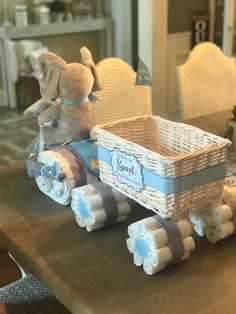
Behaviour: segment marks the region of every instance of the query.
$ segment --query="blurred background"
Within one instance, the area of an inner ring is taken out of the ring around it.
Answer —
[[[38,57],[37,51],[43,47],[58,54],[70,62],[80,60],[80,47],[87,46],[92,52],[96,62],[107,56],[118,56],[136,68],[139,55],[149,68],[155,78],[153,88],[153,105],[155,113],[167,116],[174,119],[178,117],[178,106],[175,93],[175,67],[185,61],[189,52],[198,41],[211,41],[220,46],[227,55],[233,55],[235,51],[235,0],[171,0],[167,1],[153,0],[33,0],[1,0],[0,5],[1,73],[1,91],[0,105],[12,108],[27,107],[32,99],[24,99],[23,94],[29,94],[28,88],[31,83],[33,98],[39,97],[32,81],[25,79],[32,76],[34,58]],[[9,89],[9,80],[15,83],[18,94],[16,99]],[[169,94],[172,99],[167,99]],[[168,94],[166,91],[168,85]]]
[[[37,133],[37,124],[35,120],[25,120],[22,116],[22,111],[40,98],[39,88],[35,71],[35,62],[40,53],[48,50],[57,53],[70,63],[80,61],[80,47],[87,46],[92,52],[96,63],[107,56],[117,56],[129,63],[133,68],[137,68],[138,56],[140,56],[151,72],[153,83],[151,91],[152,97],[153,112],[167,118],[174,120],[180,120],[180,108],[176,83],[176,66],[185,62],[191,50],[198,42],[211,41],[217,44],[226,55],[235,55],[235,0],[172,0],[166,1],[156,0],[26,0],[1,0],[0,5],[0,140],[0,163],[12,163],[25,155],[25,146]]]

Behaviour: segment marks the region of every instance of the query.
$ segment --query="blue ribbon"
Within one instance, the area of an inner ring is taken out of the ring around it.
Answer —
[[[195,186],[199,186],[211,182],[225,178],[225,173],[226,169],[225,167],[225,163],[221,163],[214,166],[209,167],[185,176],[181,176],[174,178],[167,177],[163,177],[156,173],[149,170],[141,165],[142,169],[143,179],[144,184],[153,188],[157,190],[162,193],[169,194],[173,194],[178,193],[192,188]],[[98,146],[98,158],[106,163],[111,164],[111,160],[110,151],[99,145]]]
[[[62,99],[61,104],[61,106],[74,106],[78,105],[78,106],[83,104],[84,103],[89,100],[94,102],[98,99],[97,98],[94,94],[90,93],[88,96],[88,97],[80,99],[67,99],[69,98]]]
[[[84,140],[70,142],[68,145],[73,151],[77,156],[80,156],[87,170],[92,174],[96,176],[100,175],[99,174],[98,164],[97,159],[98,158],[97,147],[92,141],[89,137],[88,139],[82,139]]]
[[[83,104],[86,100],[87,99],[82,98],[84,99],[63,99],[61,102],[61,106],[73,106],[78,105],[78,106]]]

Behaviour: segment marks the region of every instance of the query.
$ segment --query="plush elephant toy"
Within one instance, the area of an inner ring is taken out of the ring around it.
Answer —
[[[25,110],[24,115],[28,117],[33,116],[38,116],[38,122],[40,129],[40,138],[46,147],[50,147],[60,145],[74,140],[78,140],[89,137],[90,131],[97,121],[96,111],[94,103],[96,99],[92,93],[102,89],[102,83],[95,65],[90,51],[84,46],[80,51],[82,56],[81,63],[67,63],[60,57],[53,53],[44,53],[38,58],[39,80],[40,90],[42,98]]]

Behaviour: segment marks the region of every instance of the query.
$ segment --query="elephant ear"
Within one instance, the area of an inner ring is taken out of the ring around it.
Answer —
[[[58,85],[61,72],[66,69],[66,64],[67,64],[62,58],[57,55],[53,53],[48,52],[41,55],[40,56],[37,61],[37,65],[39,70],[39,81],[41,96],[44,98],[48,99],[52,99],[58,97]]]
[[[92,55],[89,49],[85,47],[84,47],[80,49],[81,57],[82,55],[81,62],[83,64],[90,69],[93,75],[94,79],[94,84],[92,90],[92,92],[95,92],[103,89],[102,80],[97,69],[96,65],[95,65],[93,60]]]

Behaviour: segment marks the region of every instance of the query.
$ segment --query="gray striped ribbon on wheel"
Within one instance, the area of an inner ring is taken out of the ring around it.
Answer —
[[[168,240],[168,244],[170,248],[172,254],[172,258],[169,264],[173,264],[178,262],[182,257],[184,255],[185,251],[184,245],[181,233],[178,226],[176,224],[171,218],[162,218],[160,215],[156,214],[157,215],[153,216],[157,221],[164,229],[166,231]]]
[[[78,187],[82,186],[87,184],[87,175],[84,168],[83,164],[79,158],[73,152],[67,148],[58,148],[60,149],[54,150],[61,154],[64,158],[69,164],[71,170],[75,181],[75,186]]]
[[[116,222],[118,217],[119,217],[119,211],[117,206],[117,202],[114,194],[111,187],[103,182],[101,181],[99,181],[93,184],[93,185],[97,192],[101,197],[102,198],[103,206],[104,209],[106,214],[106,218],[105,225],[109,225],[114,223]]]

